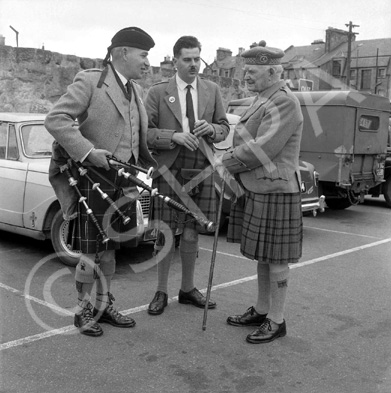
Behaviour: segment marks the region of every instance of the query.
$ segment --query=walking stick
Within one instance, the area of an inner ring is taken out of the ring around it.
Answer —
[[[217,221],[215,233],[211,261],[210,270],[207,289],[203,320],[202,329],[204,331],[206,330],[206,326],[208,307],[213,278],[217,247],[221,217],[222,210],[224,198],[225,188],[226,183],[223,177],[221,177],[221,189],[219,205],[217,215]]]

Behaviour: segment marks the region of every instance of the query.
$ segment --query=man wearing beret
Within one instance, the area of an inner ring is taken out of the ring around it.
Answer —
[[[152,86],[148,93],[146,104],[149,122],[148,129],[148,145],[154,152],[159,167],[154,176],[153,185],[162,193],[176,200],[197,214],[211,221],[216,221],[216,205],[213,168],[210,164],[214,161],[212,149],[213,143],[224,140],[228,134],[229,127],[218,86],[213,82],[201,79],[198,75],[201,63],[201,45],[197,38],[192,36],[183,36],[178,39],[173,48],[174,62],[177,72],[170,80]],[[188,217],[179,216],[156,197],[152,211],[154,221],[166,223],[174,234],[177,228],[183,229],[179,250],[182,264],[182,279],[178,299],[179,303],[192,305],[201,308],[205,307],[206,297],[194,286],[194,276],[195,264],[198,252],[198,232],[200,227]],[[168,239],[173,236],[163,236],[161,232],[155,247],[158,252],[164,245],[169,255],[158,264],[158,281],[156,293],[148,308],[148,314],[159,316],[167,305],[168,291],[168,278],[171,260],[174,254],[173,241],[169,244]],[[211,308],[216,307],[216,303],[210,300],[207,306]]]
[[[244,188],[245,194],[241,201],[232,206],[227,237],[228,242],[241,242],[241,254],[253,260],[257,260],[258,296],[255,306],[249,307],[245,313],[228,317],[227,323],[234,326],[258,326],[255,330],[246,337],[247,342],[255,344],[272,342],[275,338],[286,336],[286,323],[284,317],[284,307],[287,293],[289,272],[288,264],[297,262],[302,254],[302,222],[299,161],[299,153],[302,130],[303,118],[299,103],[281,78],[283,68],[279,63],[285,52],[275,48],[267,47],[262,40],[260,44],[241,54],[245,60],[245,80],[249,91],[258,94],[253,104],[242,116],[234,131],[232,149],[224,154],[217,167],[226,168]]]
[[[86,167],[89,175],[112,200],[117,200],[129,191],[128,184],[108,164],[107,156],[114,155],[122,161],[147,167],[157,165],[147,149],[147,116],[142,99],[142,89],[131,79],[139,79],[149,67],[148,52],[154,45],[153,39],[144,31],[136,27],[128,27],[117,32],[112,39],[104,63],[104,70],[92,69],[79,72],[65,93],[54,106],[46,118],[45,126],[55,139],[49,177],[57,195],[65,218],[77,217],[75,227],[80,240],[81,256],[75,272],[77,295],[77,305],[74,323],[81,333],[90,336],[99,336],[104,332],[98,322],[125,328],[134,327],[135,321],[131,318],[120,314],[113,306],[114,298],[110,292],[111,282],[115,269],[115,249],[119,248],[119,232],[132,230],[137,224],[134,199],[126,213],[132,220],[127,227],[123,226],[119,219],[108,211],[108,205],[98,192],[93,191],[84,176],[78,178],[78,187],[87,199],[87,204],[110,239],[103,244],[100,233],[82,205],[77,203],[76,212],[71,209],[73,187],[61,188],[66,179],[59,166],[67,156]],[[96,280],[96,299],[94,308],[90,301],[91,291]]]

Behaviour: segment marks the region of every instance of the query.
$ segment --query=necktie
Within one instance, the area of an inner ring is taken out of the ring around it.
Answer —
[[[125,85],[127,93],[129,97],[130,99],[131,97],[131,93],[132,93],[131,89],[131,85],[130,81],[127,81],[127,83]]]
[[[191,134],[192,133],[194,129],[195,118],[194,114],[194,110],[191,92],[192,85],[189,85],[185,88],[187,88],[186,101],[186,115],[189,121],[189,126]]]

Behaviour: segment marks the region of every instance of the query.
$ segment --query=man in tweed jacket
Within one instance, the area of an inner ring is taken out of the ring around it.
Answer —
[[[218,86],[212,82],[198,77],[201,61],[200,57],[201,45],[195,37],[185,36],[178,39],[174,47],[174,64],[179,72],[168,81],[157,84],[151,87],[146,100],[149,123],[148,134],[148,145],[153,151],[159,167],[155,174],[153,184],[159,191],[185,205],[196,214],[203,215],[210,221],[215,221],[216,209],[214,178],[212,163],[213,159],[213,143],[224,140],[228,134],[229,127]],[[174,233],[178,227],[183,228],[180,246],[180,253],[182,265],[182,281],[178,299],[180,303],[191,304],[197,307],[205,307],[206,299],[194,285],[194,275],[195,263],[198,251],[198,233],[199,227],[185,217],[176,217],[175,213],[159,200],[155,200],[152,212],[154,220],[166,223]],[[170,255],[158,264],[158,280],[157,291],[147,311],[152,315],[160,315],[167,305],[168,291],[167,287],[170,264],[174,251],[173,246],[160,235],[156,247],[157,251],[165,245]],[[200,176],[202,181],[191,187],[193,176]],[[211,300],[207,306],[212,309],[217,305]],[[180,191],[183,186],[186,192]]]
[[[156,165],[147,148],[147,115],[141,97],[141,88],[130,79],[139,79],[149,66],[148,52],[154,45],[153,39],[144,31],[136,27],[130,27],[121,30],[115,34],[109,47],[104,63],[106,67],[103,71],[94,69],[83,71],[77,74],[74,81],[46,117],[45,126],[55,139],[53,159],[51,164],[49,178],[58,196],[65,217],[72,216],[70,199],[63,190],[66,175],[59,173],[57,159],[61,162],[63,150],[74,160],[93,170],[91,177],[98,176],[93,180],[100,183],[100,188],[114,200],[122,196],[120,190],[128,186],[115,170],[109,170],[107,156],[114,155],[125,162],[138,163],[147,167]],[[104,332],[96,321],[108,323],[118,327],[132,327],[136,324],[133,319],[120,314],[113,306],[113,297],[110,292],[111,279],[115,271],[115,251],[119,246],[118,240],[119,222],[108,210],[108,206],[98,193],[92,190],[86,179],[81,176],[78,185],[88,198],[87,202],[103,229],[111,233],[109,243],[99,244],[98,232],[85,210],[79,208],[78,217],[78,227],[82,253],[75,275],[78,298],[74,323],[83,335],[98,336]],[[96,253],[100,262],[99,276],[96,282],[96,298],[95,309],[90,302],[90,295],[96,276]],[[128,214],[132,218],[131,225],[137,224],[134,209]],[[136,208],[134,201],[131,208]],[[68,184],[67,190],[72,190]]]
[[[253,104],[243,115],[235,128],[233,140],[233,148],[222,157],[222,163],[229,172],[234,175],[245,190],[244,198],[232,207],[227,237],[227,241],[241,242],[241,252],[244,256],[258,261],[257,269],[258,277],[258,298],[255,307],[251,307],[242,315],[228,316],[227,323],[234,326],[259,326],[256,330],[247,336],[247,341],[251,343],[265,343],[286,335],[286,323],[284,319],[284,308],[287,291],[289,271],[288,263],[296,263],[302,255],[302,223],[299,162],[299,155],[303,118],[299,103],[281,78],[282,68],[279,61],[284,54],[280,49],[266,47],[262,41],[259,45],[241,54],[245,60],[245,78],[248,90],[257,93],[257,98]]]

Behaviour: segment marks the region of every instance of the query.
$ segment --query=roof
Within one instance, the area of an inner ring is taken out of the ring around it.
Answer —
[[[282,63],[286,69],[290,66],[297,68],[305,68],[318,67],[336,58],[347,58],[348,43],[344,42],[329,52],[325,54],[325,44],[318,44],[296,47],[293,46],[288,48],[285,55],[282,59]],[[376,57],[378,57],[378,66],[387,66],[391,53],[391,38],[384,38],[378,39],[355,41],[351,42],[351,58],[353,67],[376,67]],[[359,65],[361,61],[363,65]]]
[[[44,121],[46,117],[46,114],[34,113],[27,113],[7,112],[1,112],[0,115],[0,121],[15,122],[36,121]]]
[[[295,92],[292,93],[299,99],[301,105],[307,106],[349,106],[370,109],[377,109],[375,110],[390,112],[391,108],[389,99],[387,97],[355,91],[336,91],[331,90],[329,91]]]

